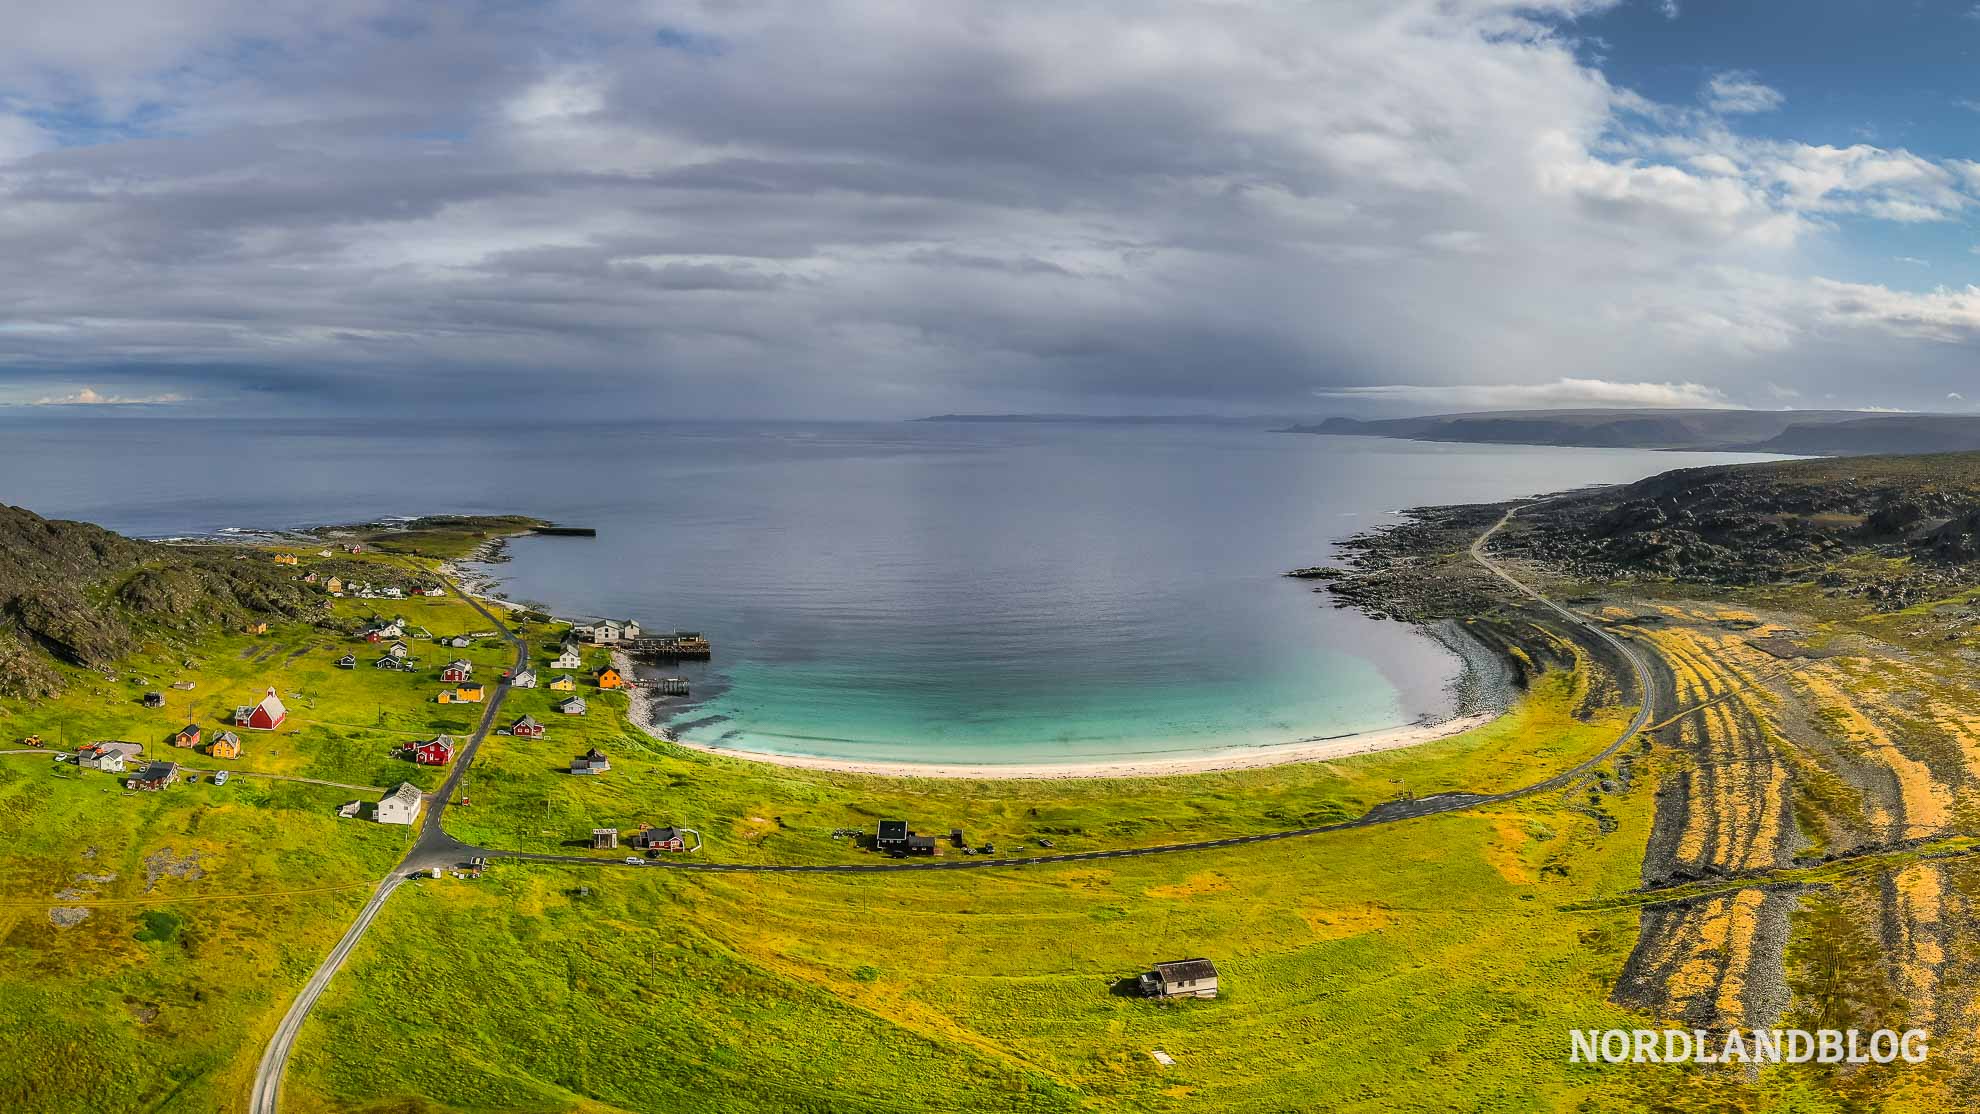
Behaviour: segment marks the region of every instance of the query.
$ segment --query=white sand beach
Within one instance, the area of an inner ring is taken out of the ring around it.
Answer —
[[[1277,745],[1237,747],[1207,754],[1066,763],[960,765],[878,762],[711,747],[669,737],[652,724],[655,696],[644,687],[633,689],[630,717],[637,727],[658,740],[707,753],[782,766],[824,771],[899,777],[923,777],[979,780],[1026,779],[1138,778],[1251,769],[1294,763],[1332,760],[1407,747],[1456,735],[1493,721],[1495,713],[1482,713],[1430,724],[1412,724],[1332,738],[1295,741]],[[629,676],[634,663],[624,654],[614,654],[614,665]]]

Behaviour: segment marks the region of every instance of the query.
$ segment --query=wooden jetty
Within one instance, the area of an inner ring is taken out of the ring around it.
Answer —
[[[666,677],[656,679],[648,683],[655,691],[663,695],[672,695],[685,696],[690,695],[690,688],[689,681],[682,677]]]
[[[625,651],[635,657],[669,660],[707,660],[713,655],[709,641],[698,632],[677,631],[668,635],[645,637],[625,640],[617,644],[617,648]]]

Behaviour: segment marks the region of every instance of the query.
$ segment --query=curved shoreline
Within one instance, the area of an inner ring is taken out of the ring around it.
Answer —
[[[1150,757],[1058,763],[962,764],[891,762],[799,755],[715,747],[674,738],[653,724],[655,697],[642,687],[631,688],[628,716],[633,726],[655,740],[704,753],[793,768],[888,777],[982,780],[1048,780],[1136,778],[1255,769],[1306,762],[1326,761],[1408,747],[1457,735],[1487,724],[1503,713],[1499,711],[1473,713],[1430,724],[1416,723],[1325,739],[1235,747],[1211,753],[1172,757]],[[613,664],[624,674],[635,668],[630,656],[614,651]]]

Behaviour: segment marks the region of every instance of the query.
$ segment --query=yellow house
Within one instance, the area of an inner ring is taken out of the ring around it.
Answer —
[[[298,559],[295,555],[283,553],[285,554],[278,554],[273,557],[273,562],[280,565],[294,566],[298,564]]]
[[[482,703],[485,696],[485,687],[478,683],[461,684],[452,689],[441,692],[437,698],[439,703]]]
[[[602,689],[615,689],[625,687],[626,683],[620,674],[613,668],[608,666],[600,670],[597,674],[597,685]]]
[[[332,576],[325,583],[325,588],[327,592],[333,593],[341,593],[344,589],[344,584],[340,577]]]
[[[245,632],[251,635],[259,635],[266,634],[269,628],[267,622],[257,622],[249,624],[245,629]]]
[[[209,755],[214,758],[229,759],[238,759],[242,751],[241,743],[239,737],[231,732],[223,732],[215,740],[209,749]]]
[[[547,687],[554,691],[574,691],[576,687],[574,679],[569,675],[561,675],[548,683]]]

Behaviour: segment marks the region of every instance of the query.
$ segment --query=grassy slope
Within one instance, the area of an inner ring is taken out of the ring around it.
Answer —
[[[1561,1067],[1567,1027],[1631,1023],[1602,1000],[1635,935],[1631,912],[1565,913],[1563,903],[1632,886],[1651,794],[1645,786],[1610,801],[1621,826],[1604,836],[1592,818],[1553,802],[1238,850],[1008,872],[880,878],[685,877],[653,871],[593,873],[505,864],[480,883],[437,882],[388,910],[305,1031],[291,1089],[326,1109],[393,1109],[402,1096],[420,1096],[447,1110],[1114,1110],[1330,1108],[1380,1110],[1434,1105],[1461,1093],[1480,1109],[1532,1110],[1536,1096],[1562,1103],[1582,1080]],[[1227,984],[1223,998],[1165,1008],[1110,993],[1111,984],[1157,959],[1193,954],[1217,957]],[[385,1043],[406,1050],[387,1062],[359,1061],[335,1050]],[[1180,1061],[1165,1071],[1146,1054],[1155,1048]]]

